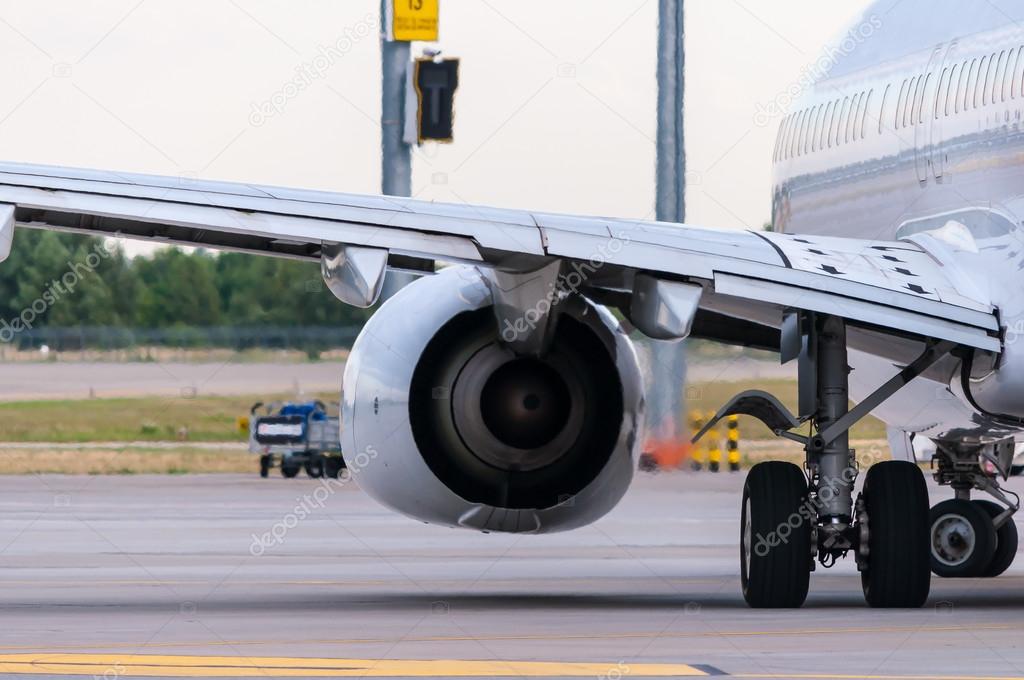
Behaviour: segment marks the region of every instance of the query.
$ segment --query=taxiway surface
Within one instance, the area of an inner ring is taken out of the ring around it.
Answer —
[[[721,673],[739,677],[852,678],[964,678],[1024,676],[1024,561],[996,580],[934,581],[930,603],[922,610],[881,611],[865,608],[853,564],[814,573],[808,605],[797,611],[751,611],[739,593],[737,543],[741,474],[642,474],[621,506],[596,525],[568,534],[545,536],[484,535],[423,525],[381,509],[350,483],[327,487],[316,481],[236,475],[165,477],[0,477],[0,673],[33,677],[69,674],[114,678],[138,676],[555,677],[630,678],[647,676]]]

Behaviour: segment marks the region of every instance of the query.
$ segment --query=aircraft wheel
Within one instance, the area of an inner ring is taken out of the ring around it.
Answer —
[[[1006,571],[1012,563],[1016,555],[1018,544],[1018,529],[1012,517],[996,530],[996,546],[993,557],[982,573],[981,577],[997,577]],[[1004,508],[996,503],[985,500],[977,500],[972,502],[984,509],[992,520],[1004,512]]]
[[[753,608],[794,608],[802,605],[808,593],[811,561],[811,509],[801,510],[807,499],[807,481],[801,468],[791,463],[773,461],[755,465],[748,473],[743,492],[741,522],[741,580],[744,599]]]
[[[324,477],[326,465],[323,457],[319,455],[313,455],[304,465],[304,467],[308,476],[315,479]]]
[[[918,608],[926,602],[930,588],[928,493],[923,474],[916,464],[902,461],[887,461],[873,465],[866,474],[862,495],[868,526],[868,552],[861,576],[865,599],[870,606],[881,608]]]
[[[967,500],[951,499],[935,505],[930,512],[931,569],[936,575],[949,578],[981,577],[995,555],[997,540],[996,530],[987,510],[978,504]]]
[[[344,469],[345,465],[343,459],[339,456],[332,456],[327,458],[326,459],[326,473],[330,478],[335,479],[339,478],[341,470]]]

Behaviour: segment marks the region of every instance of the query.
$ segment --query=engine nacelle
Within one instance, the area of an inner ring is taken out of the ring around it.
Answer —
[[[344,374],[342,443],[347,465],[362,489],[386,507],[426,522],[485,531],[518,532],[555,532],[584,526],[606,514],[621,500],[633,478],[640,446],[643,402],[642,380],[633,346],[609,311],[575,295],[558,304],[558,319],[548,351],[540,358],[517,356],[500,342],[490,288],[478,269],[456,266],[414,282],[385,303],[368,322],[353,347]]]

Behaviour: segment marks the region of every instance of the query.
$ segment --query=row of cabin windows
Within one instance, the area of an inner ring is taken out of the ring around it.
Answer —
[[[867,114],[873,98],[874,89],[815,106],[788,116],[780,127],[774,156],[776,161],[792,158],[856,141],[865,137],[867,126]]]
[[[906,79],[901,84],[892,121],[895,130],[923,124],[929,112],[924,103],[931,103],[931,114],[936,119],[1024,97],[1024,45],[1014,49],[964,61],[943,69],[936,82],[935,72]],[[867,113],[874,90],[824,104],[788,116],[780,127],[774,157],[777,162],[861,139],[865,137]],[[892,85],[888,85],[883,94],[879,116],[878,133],[883,133]]]

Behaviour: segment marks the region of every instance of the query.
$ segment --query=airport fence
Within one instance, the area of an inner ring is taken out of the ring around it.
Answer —
[[[147,328],[83,327],[70,328],[50,327],[23,330],[9,341],[0,345],[15,351],[49,350],[55,352],[71,352],[87,350],[112,351],[150,347],[180,349],[225,349],[237,351],[256,349],[277,349],[313,352],[350,348],[360,330],[360,326],[338,327],[322,326],[192,327]]]

